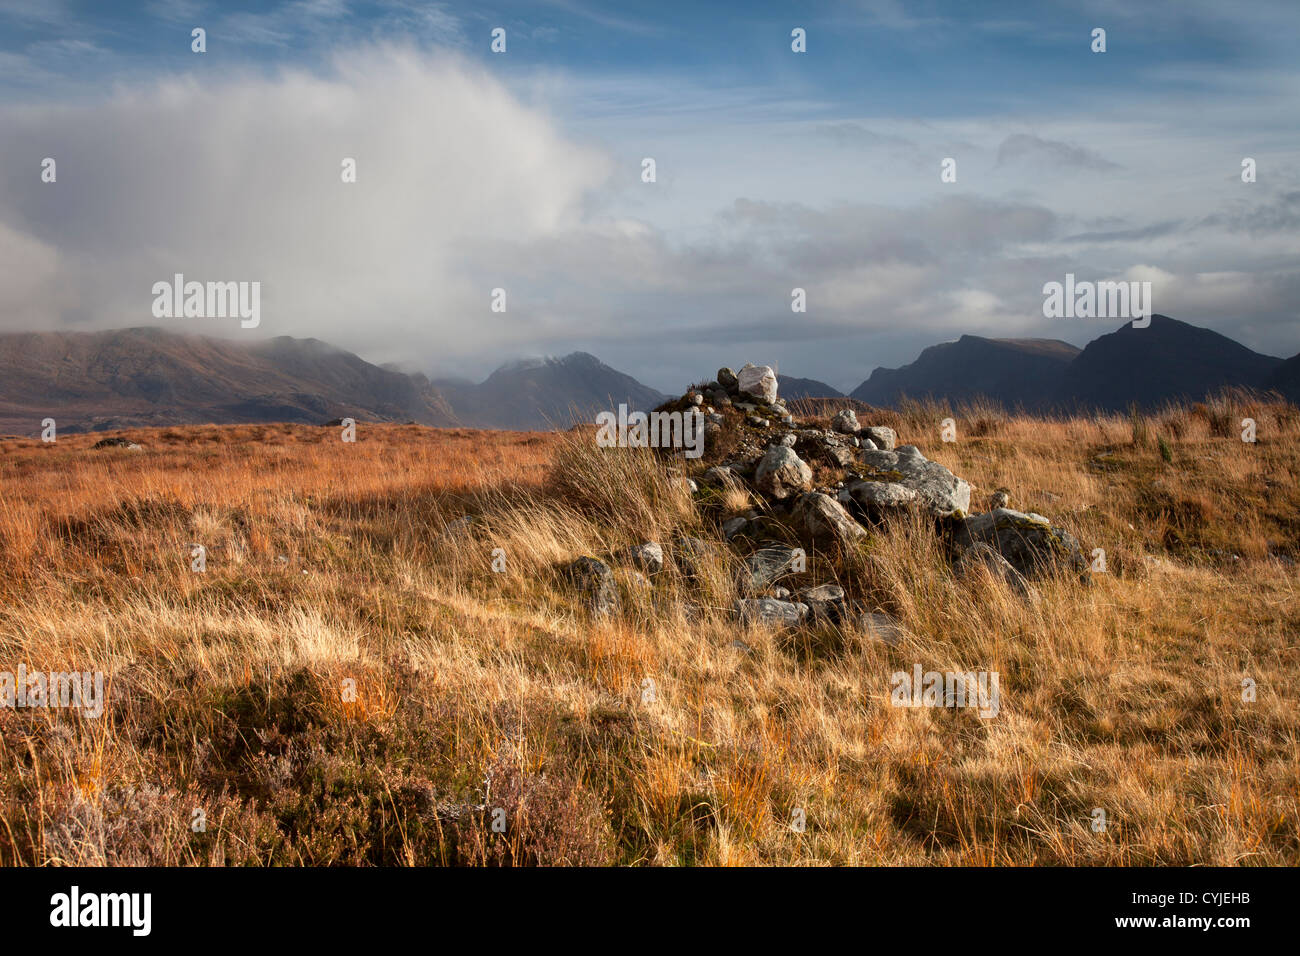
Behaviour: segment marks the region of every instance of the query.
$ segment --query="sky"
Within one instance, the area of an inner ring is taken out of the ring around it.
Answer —
[[[615,3],[575,0],[469,4],[334,0],[257,3],[0,0],[0,331],[100,329],[149,325],[224,337],[289,335],[322,339],[380,363],[476,381],[507,360],[581,350],[670,393],[747,360],[851,390],[876,367],[906,364],[924,347],[964,335],[1060,338],[1080,346],[1123,322],[1043,317],[1043,284],[1065,280],[1150,280],[1155,311],[1218,330],[1261,352],[1287,357],[1300,351],[1300,10],[1295,0],[1037,1],[1033,2]],[[253,330],[227,318],[154,319],[152,285],[179,273],[188,280],[261,282],[261,323]],[[807,312],[791,311],[792,289],[805,289]],[[941,162],[956,160],[956,182],[941,182]],[[1094,28],[1106,30],[1106,52],[1092,52]],[[1245,157],[1256,161],[1256,182],[1241,181]],[[356,182],[343,182],[343,160],[356,160]],[[491,311],[494,289],[505,289],[505,312]],[[206,52],[193,51],[193,29],[205,30]],[[505,52],[492,51],[493,30],[505,30]],[[806,52],[791,49],[796,27],[806,35]],[[55,182],[41,178],[47,158],[55,159]]]

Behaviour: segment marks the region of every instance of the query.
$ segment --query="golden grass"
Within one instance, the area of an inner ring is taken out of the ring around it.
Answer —
[[[737,556],[722,548],[691,577],[673,563],[648,585],[614,559],[624,609],[608,620],[590,620],[558,575],[561,563],[683,533],[717,540],[715,522],[744,497],[696,508],[675,471],[646,453],[595,449],[588,434],[498,433],[361,425],[356,444],[341,443],[337,429],[281,425],[132,431],[144,450],[90,449],[98,435],[0,443],[0,669],[104,670],[110,682],[108,707],[98,720],[60,709],[0,709],[0,864],[247,864],[612,863],[635,864],[1270,864],[1300,863],[1300,608],[1295,561],[1300,555],[1300,420],[1288,405],[1171,410],[1147,418],[1144,443],[1127,417],[1050,421],[958,409],[958,443],[941,443],[934,411],[915,407],[875,419],[973,483],[975,502],[1006,486],[1014,506],[1047,514],[1109,560],[1090,588],[1066,577],[1037,581],[1041,602],[1030,607],[994,579],[955,580],[929,526],[898,521],[850,555],[811,555],[807,583],[836,578],[859,597],[899,618],[910,636],[896,648],[851,631],[741,629],[730,616]],[[1001,676],[1001,713],[988,721],[967,710],[891,708],[889,675],[919,662],[928,670],[996,670]],[[1224,434],[1223,421],[1251,412],[1259,424],[1257,445]],[[207,547],[207,572],[191,571],[190,547]],[[1093,808],[1106,810],[1106,832],[1091,830]],[[1242,701],[1242,679],[1255,680],[1258,700]],[[474,524],[445,534],[447,523],[469,513]],[[496,808],[504,811],[505,834],[491,829]]]

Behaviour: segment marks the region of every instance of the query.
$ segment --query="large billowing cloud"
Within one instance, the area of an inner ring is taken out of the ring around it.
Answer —
[[[542,113],[523,105],[495,79],[451,55],[373,48],[339,56],[327,76],[292,71],[270,78],[253,76],[202,82],[188,76],[114,92],[101,102],[38,109],[6,108],[0,123],[7,162],[0,176],[0,249],[6,253],[4,328],[153,325],[151,285],[178,272],[197,280],[254,280],[262,282],[262,334],[312,335],[373,354],[431,356],[458,338],[507,348],[511,329],[487,321],[491,287],[507,286],[521,262],[477,260],[473,277],[465,269],[466,250],[490,248],[499,239],[521,249],[579,227],[585,193],[608,175],[609,161],[600,152],[567,141]],[[192,319],[185,323],[192,330],[227,335],[239,330],[223,320]],[[57,182],[41,182],[41,162],[49,156],[57,163]],[[357,183],[342,182],[343,159],[356,160]]]

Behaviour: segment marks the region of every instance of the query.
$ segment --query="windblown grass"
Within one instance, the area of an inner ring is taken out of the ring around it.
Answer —
[[[679,464],[644,453],[596,449],[587,432],[539,435],[364,425],[351,445],[334,430],[283,425],[131,432],[145,450],[90,450],[96,436],[0,443],[0,669],[104,670],[111,682],[107,709],[97,720],[66,710],[0,710],[0,864],[115,864],[1297,864],[1300,860],[1300,600],[1300,422],[1293,407],[1251,400],[1260,441],[1248,446],[1223,425],[1245,414],[1239,396],[1221,409],[1171,408],[1149,419],[1172,453],[1133,443],[1128,416],[1045,421],[988,409],[911,408],[876,419],[971,481],[977,507],[995,487],[1009,488],[1013,507],[1045,513],[1107,556],[1107,574],[1037,581],[1040,602],[1028,605],[991,576],[956,579],[926,522],[893,521],[851,554],[814,554],[796,585],[834,579],[902,624],[908,636],[894,648],[865,633],[740,627],[730,614],[739,557],[722,547],[691,569],[673,560],[649,583],[612,556],[633,544],[685,534],[717,541],[715,520],[742,500],[700,510],[684,491]],[[928,670],[994,670],[1003,679],[1000,715],[983,721],[973,711],[890,707],[890,674],[919,662]],[[623,609],[608,620],[591,620],[564,586],[557,567],[585,553],[612,561]],[[940,441],[938,419],[957,418],[959,441]],[[192,544],[207,547],[207,572],[190,571]],[[1106,810],[1106,832],[1090,829],[1095,807]],[[1241,699],[1247,677],[1258,699]]]

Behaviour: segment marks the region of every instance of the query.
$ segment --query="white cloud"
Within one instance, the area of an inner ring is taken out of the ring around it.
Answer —
[[[57,250],[57,279],[75,301],[46,300],[0,317],[7,328],[25,327],[35,310],[48,328],[88,318],[98,327],[152,324],[150,285],[178,271],[198,279],[258,280],[263,283],[263,333],[311,335],[366,352],[431,356],[464,343],[508,347],[510,316],[492,317],[487,307],[492,286],[510,287],[524,260],[477,261],[477,280],[465,272],[465,250],[507,240],[524,256],[529,243],[555,237],[578,225],[583,194],[609,172],[603,154],[567,141],[543,115],[522,105],[490,75],[456,57],[383,47],[341,55],[328,77],[294,70],[273,78],[247,76],[216,83],[185,77],[116,92],[103,103],[44,110],[6,109],[0,116],[4,154],[29,158],[0,171],[0,223],[23,224],[22,243]],[[58,161],[58,183],[40,183],[39,160],[48,154]],[[341,183],[343,157],[358,161],[358,183]],[[224,334],[216,320],[190,320],[190,330]]]

